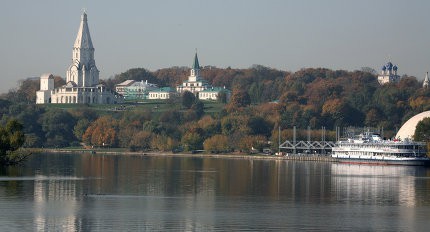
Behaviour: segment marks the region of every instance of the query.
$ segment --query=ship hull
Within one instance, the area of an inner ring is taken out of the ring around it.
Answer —
[[[361,164],[382,165],[399,165],[420,166],[430,166],[430,159],[416,159],[400,160],[396,160],[376,159],[372,159],[352,158],[348,158],[332,157],[335,158],[338,162],[342,163],[357,164]]]

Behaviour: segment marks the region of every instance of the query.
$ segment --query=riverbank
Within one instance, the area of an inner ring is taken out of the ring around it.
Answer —
[[[137,152],[114,150],[85,150],[81,149],[77,150],[67,149],[41,149],[36,152],[45,153],[82,153],[95,154],[118,155],[134,155],[145,156],[184,157],[216,158],[241,159],[261,159],[284,160],[313,161],[330,162],[336,162],[338,161],[330,156],[316,155],[301,155],[287,154],[283,156],[260,154],[245,154],[241,153],[233,154],[235,153],[223,154],[201,153],[194,154],[190,153],[182,153],[160,152]]]

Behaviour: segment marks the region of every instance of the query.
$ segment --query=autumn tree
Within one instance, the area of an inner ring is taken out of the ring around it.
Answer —
[[[245,136],[240,139],[238,146],[239,149],[246,152],[250,152],[252,148],[253,149],[260,151],[262,151],[262,150],[266,143],[267,145],[267,140],[264,136],[258,135],[254,136],[248,135],[249,136]]]
[[[148,150],[152,147],[151,146],[152,133],[145,131],[140,131],[136,133],[135,133],[131,139],[128,145],[128,147],[132,150],[139,150],[137,149],[144,150]]]
[[[230,150],[229,145],[229,140],[227,136],[217,134],[219,135],[215,135],[209,138],[204,141],[204,148],[206,151],[217,152],[215,153],[221,152],[225,152],[229,150]]]
[[[36,101],[36,97],[35,92],[40,89],[40,84],[39,80],[30,78],[20,81],[20,87],[16,89],[11,89],[8,94],[8,99],[16,103],[19,102],[33,103]]]
[[[66,82],[62,77],[58,76],[54,76],[54,87],[57,88],[66,84]]]
[[[97,146],[110,146],[115,147],[118,140],[117,136],[118,130],[118,123],[115,119],[110,116],[102,116],[96,120],[97,121],[92,122],[85,132],[83,136],[83,140],[85,143]]]
[[[203,148],[203,143],[204,139],[203,135],[203,131],[201,128],[195,127],[197,128],[191,128],[183,134],[182,138],[181,139],[181,143],[183,144],[186,151],[198,150]]]
[[[205,115],[197,122],[198,126],[205,132],[205,136],[208,137],[209,137],[216,134],[220,134],[221,132],[221,126],[220,121],[215,119],[211,116],[209,115]]]
[[[157,150],[160,151],[172,151],[174,148],[178,146],[179,142],[175,139],[166,135],[153,134],[151,141],[151,149]]]
[[[327,117],[326,126],[330,127],[339,126],[349,126],[347,125],[353,126],[362,125],[363,118],[363,114],[350,106],[347,102],[343,101],[340,99],[332,99],[325,102],[322,108],[322,115]]]
[[[232,94],[229,104],[228,103],[228,108],[233,109],[249,106],[251,102],[251,99],[249,95],[246,91],[238,89],[235,89]]]
[[[375,127],[379,126],[379,123],[383,120],[384,116],[380,109],[376,107],[371,107],[367,112],[365,118],[365,125],[371,127]]]
[[[240,134],[244,134],[245,135],[250,133],[250,128],[248,127],[249,117],[250,116],[244,115],[237,115],[229,114],[231,115],[226,116],[221,119],[221,128],[222,134],[226,135],[230,135],[238,133]]]
[[[149,126],[149,123],[154,122],[150,120],[151,116],[148,111],[138,110],[129,110],[131,111],[124,112],[121,117],[118,121],[119,125],[118,128],[118,141],[120,147],[130,148],[132,150],[141,149],[145,150],[150,148],[150,142],[153,129],[149,128],[145,128],[145,124]]]

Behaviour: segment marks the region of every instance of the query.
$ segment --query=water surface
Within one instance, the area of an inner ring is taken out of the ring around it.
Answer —
[[[252,160],[211,158],[85,154],[39,154],[31,157],[23,166],[0,169],[0,231],[283,231],[426,231],[430,226],[430,169],[422,167],[353,165],[319,162],[305,162],[281,160]]]

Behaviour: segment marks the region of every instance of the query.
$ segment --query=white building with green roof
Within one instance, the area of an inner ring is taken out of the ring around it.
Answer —
[[[151,100],[158,99],[168,99],[173,98],[178,96],[177,92],[173,88],[169,87],[163,87],[161,88],[149,91],[148,94],[148,99],[153,99]]]
[[[201,100],[211,100],[215,101],[219,99],[221,93],[225,93],[226,99],[226,101],[228,101],[230,97],[231,94],[229,90],[221,87],[213,87],[209,88],[199,92],[198,94],[198,98]]]
[[[159,90],[156,84],[148,83],[148,81],[140,81],[128,80],[116,85],[116,88],[117,92],[123,95],[125,100],[127,100],[148,99],[148,95],[149,91]]]
[[[182,85],[177,86],[177,92],[180,93],[187,91],[194,93],[197,96],[198,92],[202,91],[211,87],[209,83],[200,76],[200,67],[198,59],[197,52],[195,55],[193,64],[190,73],[190,75],[187,80],[182,83]]]

